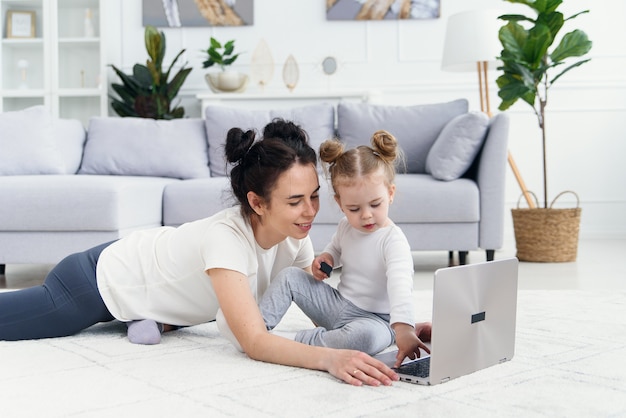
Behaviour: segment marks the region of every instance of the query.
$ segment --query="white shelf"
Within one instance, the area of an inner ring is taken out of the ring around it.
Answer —
[[[14,110],[40,103],[45,105],[54,117],[69,118],[80,118],[85,125],[91,116],[108,116],[108,95],[106,89],[100,86],[107,86],[106,50],[104,44],[107,36],[101,31],[107,27],[103,23],[107,1],[101,0],[0,0],[1,18],[5,23],[8,10],[35,11],[35,38],[5,38],[6,32],[2,33],[3,38],[0,44],[0,111]],[[94,36],[85,37],[85,16],[91,14],[94,31]],[[26,69],[18,68],[19,61],[24,61],[28,64]],[[29,88],[18,88],[24,84]]]
[[[363,90],[312,91],[305,91],[299,90],[293,92],[283,91],[256,93],[218,93],[206,92],[196,94],[196,98],[201,101],[203,115],[207,106],[214,105],[231,106],[252,109],[261,109],[267,106],[274,107],[284,107],[301,106],[327,102],[334,104],[341,101],[364,102],[369,102],[377,93],[373,91]]]
[[[4,98],[19,98],[36,97],[40,97],[44,96],[45,92],[43,89],[8,89],[0,91],[0,95]]]

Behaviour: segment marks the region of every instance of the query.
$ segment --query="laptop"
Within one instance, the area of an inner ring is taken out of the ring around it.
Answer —
[[[400,367],[394,370],[399,374],[401,381],[427,385],[435,385],[511,360],[514,354],[516,323],[518,272],[518,262],[517,257],[499,260],[438,269],[434,274],[432,332],[430,345],[431,353],[430,357],[423,352],[421,358],[414,360],[406,359]],[[389,366],[394,367],[396,350],[374,356]]]

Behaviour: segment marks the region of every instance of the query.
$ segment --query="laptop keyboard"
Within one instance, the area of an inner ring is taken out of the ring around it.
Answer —
[[[398,369],[394,369],[401,373],[414,376],[422,378],[425,378],[429,376],[430,364],[430,356],[419,360],[402,365]]]

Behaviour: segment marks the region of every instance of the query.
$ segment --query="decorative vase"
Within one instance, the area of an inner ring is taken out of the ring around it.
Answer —
[[[284,65],[283,70],[283,79],[287,88],[291,91],[293,91],[299,79],[299,70],[298,65],[294,57],[290,54],[287,59]]]
[[[227,93],[242,92],[246,89],[249,79],[248,75],[232,71],[225,71],[218,73],[207,73],[205,76],[206,81],[213,92],[218,93]]]
[[[85,9],[84,30],[84,37],[91,38],[95,36],[95,29],[93,23],[92,16],[92,12],[90,8],[86,8],[88,9]]]

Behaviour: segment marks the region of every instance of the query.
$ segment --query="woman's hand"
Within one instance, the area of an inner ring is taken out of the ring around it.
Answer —
[[[341,350],[307,345],[268,333],[245,276],[240,273],[223,269],[213,269],[207,272],[210,276],[226,323],[242,349],[250,358],[267,362],[327,371],[337,378],[353,385],[359,386],[365,384],[375,386],[388,385],[399,379],[396,373],[383,363],[362,352],[351,350]]]
[[[398,347],[398,353],[396,357],[396,362],[393,367],[399,367],[404,359],[404,358],[408,357],[413,360],[421,356],[420,348],[430,354],[430,350],[418,336],[418,335],[424,331],[421,327],[419,331],[410,325],[402,323],[395,323],[391,325],[396,335],[396,344]],[[430,328],[428,328],[428,336],[430,340]]]
[[[355,386],[360,386],[364,384],[372,386],[378,386],[383,385],[388,386],[399,379],[398,375],[383,363],[362,352],[353,350],[347,350],[329,349],[328,363],[325,369],[335,377],[345,382]]]

